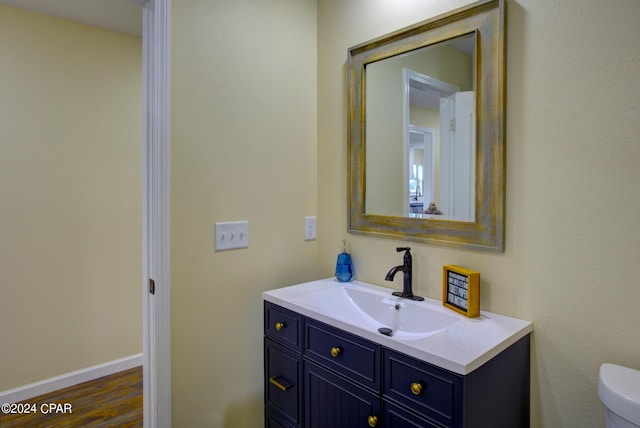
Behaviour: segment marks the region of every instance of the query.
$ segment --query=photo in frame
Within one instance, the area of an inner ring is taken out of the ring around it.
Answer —
[[[443,305],[459,313],[468,317],[478,317],[480,314],[480,273],[463,267],[452,265],[445,265],[443,268]]]

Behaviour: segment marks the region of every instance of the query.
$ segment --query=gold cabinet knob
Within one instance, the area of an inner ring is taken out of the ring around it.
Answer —
[[[411,392],[415,395],[419,395],[422,391],[423,389],[423,385],[419,382],[415,382],[410,385]]]
[[[368,423],[370,427],[375,427],[377,423],[378,419],[376,416],[369,416],[368,419]]]
[[[277,331],[281,331],[285,326],[286,325],[282,322],[276,322],[275,327]]]
[[[341,349],[338,347],[332,347],[330,351],[332,357],[336,357],[341,353]]]

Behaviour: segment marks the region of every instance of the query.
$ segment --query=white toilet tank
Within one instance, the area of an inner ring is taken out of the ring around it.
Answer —
[[[598,394],[606,408],[606,428],[631,428],[640,427],[640,371],[617,365],[606,363],[601,365],[599,373]]]

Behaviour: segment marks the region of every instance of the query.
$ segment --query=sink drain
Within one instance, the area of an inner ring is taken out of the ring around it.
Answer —
[[[386,327],[382,327],[377,330],[382,334],[388,336],[392,336],[393,334],[392,329]]]

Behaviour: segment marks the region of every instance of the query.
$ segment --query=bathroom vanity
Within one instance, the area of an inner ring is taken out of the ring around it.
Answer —
[[[430,299],[417,303],[391,295],[393,290],[360,282],[340,283],[332,278],[264,292],[264,315],[265,427],[346,427],[516,427],[529,427],[529,337],[532,327],[529,322],[485,312],[478,318],[470,319],[442,307],[441,302]]]

